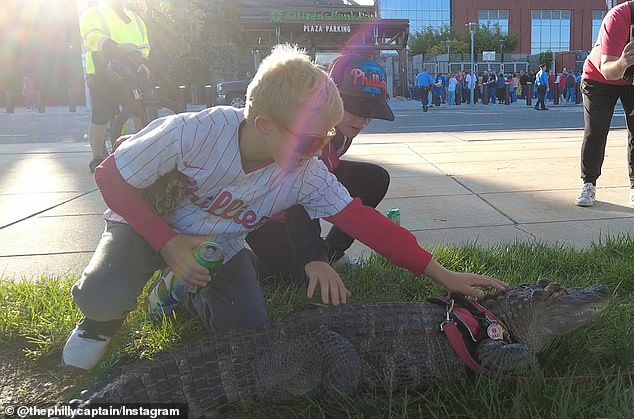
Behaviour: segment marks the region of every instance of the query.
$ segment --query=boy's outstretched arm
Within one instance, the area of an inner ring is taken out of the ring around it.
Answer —
[[[393,263],[408,270],[417,276],[424,274],[450,291],[478,298],[482,297],[484,293],[479,287],[501,290],[508,288],[506,283],[489,277],[476,274],[457,272],[446,269],[434,260],[431,254],[419,246],[414,235],[393,222],[373,208],[362,205],[359,199],[355,198],[344,210],[326,220],[332,223],[349,235],[360,241],[388,259]]]
[[[296,261],[303,267],[309,281],[307,297],[311,299],[318,284],[320,288],[322,303],[337,305],[346,303],[350,293],[346,288],[340,276],[329,264],[327,253],[328,247],[326,243],[321,237],[321,229],[318,220],[312,220],[302,205],[296,205],[286,210],[286,227],[293,248]]]

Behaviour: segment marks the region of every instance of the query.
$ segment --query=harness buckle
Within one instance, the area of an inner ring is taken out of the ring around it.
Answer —
[[[449,299],[451,300],[447,301],[446,308],[446,315],[445,319],[440,325],[440,330],[444,332],[444,327],[449,323],[454,322],[451,318],[451,313],[453,312],[455,303],[454,299]]]

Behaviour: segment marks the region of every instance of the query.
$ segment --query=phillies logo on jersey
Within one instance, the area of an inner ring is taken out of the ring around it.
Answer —
[[[258,225],[257,214],[255,211],[246,209],[245,202],[240,199],[234,199],[231,193],[227,191],[223,191],[216,197],[204,198],[195,194],[199,189],[193,180],[188,180],[188,191],[191,195],[190,201],[195,205],[213,215],[226,219],[230,219],[248,229],[253,229]]]
[[[218,216],[225,219],[230,219],[248,229],[252,229],[257,223],[257,214],[252,210],[245,210],[246,208],[244,201],[237,199],[233,199],[232,194],[226,191],[222,191],[213,201],[211,205],[207,210],[210,214]]]

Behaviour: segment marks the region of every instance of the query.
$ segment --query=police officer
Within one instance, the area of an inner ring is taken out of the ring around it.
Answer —
[[[434,85],[434,81],[430,74],[424,69],[416,75],[416,82],[418,89],[423,111],[426,112],[428,111],[428,102],[429,90]]]
[[[547,69],[545,63],[540,64],[540,69],[537,73],[535,82],[537,86],[538,99],[536,104],[534,108],[537,110],[548,110],[545,105],[545,97],[547,92],[549,88],[549,77]]]
[[[124,93],[119,91],[108,78],[105,73],[106,66],[111,59],[124,59],[132,52],[138,53],[138,70],[144,72],[149,78],[149,70],[145,63],[150,51],[146,26],[142,19],[136,14],[126,8],[126,0],[100,0],[99,5],[87,9],[80,18],[80,30],[84,45],[87,50],[86,59],[86,68],[87,82],[90,92],[92,114],[88,132],[88,136],[93,157],[89,164],[89,168],[92,173],[105,157],[104,152],[107,124],[113,117],[115,108],[122,100]]]

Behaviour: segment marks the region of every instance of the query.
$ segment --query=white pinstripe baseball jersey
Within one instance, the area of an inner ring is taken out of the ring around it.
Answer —
[[[187,196],[178,203],[175,210],[166,220],[179,233],[207,236],[222,246],[227,260],[245,246],[244,235],[276,213],[298,203],[304,205],[311,218],[324,218],[337,214],[353,200],[347,191],[321,161],[314,157],[290,174],[274,163],[245,172],[242,168],[238,137],[240,123],[245,119],[243,110],[227,107],[215,107],[196,113],[189,113],[171,116],[153,121],[143,130],[121,145],[115,152],[115,162],[124,180],[136,188],[146,188],[160,177],[175,168],[186,177],[188,184]],[[118,214],[109,209],[104,216],[109,220],[124,221]]]

